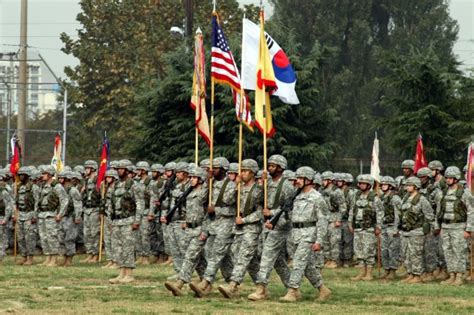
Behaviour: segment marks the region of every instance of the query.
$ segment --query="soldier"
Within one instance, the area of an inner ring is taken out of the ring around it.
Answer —
[[[72,265],[73,258],[76,253],[77,225],[81,222],[82,212],[82,197],[79,191],[72,181],[74,177],[79,179],[80,175],[69,171],[62,171],[58,177],[60,184],[62,184],[68,196],[68,204],[64,215],[59,223],[59,232],[60,252],[65,257],[62,266],[68,267]]]
[[[433,179],[435,187],[436,187],[442,190],[446,188],[447,187],[445,178],[443,176],[444,167],[442,163],[438,160],[434,160],[429,162],[428,167],[431,171],[431,176]]]
[[[399,215],[402,202],[396,191],[397,186],[395,180],[389,176],[383,176],[380,181],[382,193],[381,198],[380,196],[383,206],[384,216],[381,237],[381,251],[382,265],[385,271],[384,275],[380,278],[386,280],[391,280],[395,279],[396,273],[395,273],[399,266],[400,258],[400,250],[401,248],[400,237],[398,229],[399,219],[398,215]]]
[[[46,166],[42,172],[43,185],[41,189],[39,201],[38,226],[42,250],[46,258],[42,265],[54,267],[57,266],[57,257],[59,253],[59,223],[63,218],[67,208],[68,202],[68,196],[62,185],[61,185],[54,179],[55,169],[51,166]]]
[[[99,213],[100,201],[100,193],[96,187],[97,181],[97,176],[96,172],[98,167],[96,162],[92,160],[87,160],[84,165],[86,180],[82,191],[83,195],[84,216],[83,223],[84,244],[85,246],[87,257],[80,263],[94,263],[98,262],[100,227],[100,217]]]
[[[132,274],[135,265],[134,248],[141,218],[144,208],[144,201],[143,192],[133,180],[128,175],[131,162],[128,160],[120,160],[117,166],[119,179],[113,186],[110,193],[111,199],[108,206],[111,214],[112,224],[112,251],[121,271],[117,277],[109,280],[111,284],[124,283],[129,283],[135,280]]]
[[[17,265],[32,265],[36,247],[37,232],[37,217],[39,194],[39,188],[31,182],[29,178],[31,173],[29,169],[25,167],[21,167],[18,172],[19,180],[18,192],[16,196],[16,201],[17,213],[14,213],[13,222],[16,222],[18,230],[17,234],[19,250],[23,260],[17,262]]]
[[[227,175],[231,181],[235,182],[236,179],[239,172],[239,164],[237,163],[230,163],[229,165],[229,169],[227,173]]]
[[[272,155],[268,161],[268,172],[270,175],[267,185],[267,191],[269,203],[268,208],[263,210],[263,214],[266,220],[265,228],[263,234],[263,247],[259,270],[257,276],[256,287],[256,291],[248,296],[248,299],[254,301],[267,299],[269,295],[267,287],[272,269],[275,269],[285,287],[288,287],[290,272],[286,259],[287,255],[287,241],[291,228],[291,224],[289,217],[288,209],[282,209],[288,204],[292,203],[295,196],[295,191],[293,186],[284,176],[287,166],[287,159],[281,155]],[[282,211],[287,211],[278,221],[274,226],[270,223],[270,219]]]
[[[222,266],[223,274],[226,280],[229,280],[233,268],[230,254],[231,245],[234,239],[233,229],[236,213],[236,187],[235,183],[229,180],[226,175],[229,165],[228,160],[222,157],[218,157],[213,160],[213,173],[214,179],[212,183],[212,194],[208,209],[208,214],[212,218],[209,222],[208,232],[201,235],[207,238],[206,247],[207,266],[202,281],[198,284],[191,283],[190,288],[195,292],[197,297],[202,297],[211,293],[212,289],[212,284],[215,280],[218,269]]]
[[[463,285],[463,274],[466,270],[466,259],[468,248],[468,241],[474,230],[474,199],[469,190],[463,188],[458,183],[461,178],[461,172],[456,166],[451,166],[446,169],[445,175],[447,187],[442,191],[442,199],[438,206],[436,228],[436,233],[439,234],[441,228],[442,245],[445,255],[449,275],[449,279],[442,282],[442,284]]]
[[[361,280],[366,281],[373,280],[373,268],[375,264],[377,249],[377,238],[380,234],[384,217],[382,203],[376,192],[371,190],[375,180],[368,174],[363,174],[358,176],[358,185],[359,191],[355,194],[352,208],[349,215],[350,230],[354,233],[354,253],[360,270],[359,274],[350,280],[357,281]]]
[[[207,203],[208,193],[204,185],[207,180],[207,173],[203,168],[195,167],[189,170],[190,184],[193,188],[192,192],[186,197],[186,222],[182,226],[185,230],[185,235],[183,239],[183,244],[188,244],[181,268],[179,272],[178,279],[175,283],[168,281],[165,282],[165,287],[172,292],[174,296],[182,296],[182,289],[184,285],[191,282],[192,275],[195,269],[200,274],[204,273],[205,265],[203,251],[205,243],[205,239],[201,237],[202,230],[205,219],[205,204]]]
[[[10,193],[8,192],[4,183],[5,175],[4,171],[0,170],[0,263],[6,255],[5,251],[7,247],[8,243],[7,234],[7,224],[10,220],[13,210],[13,200]]]
[[[323,251],[326,262],[325,267],[333,269],[337,267],[340,253],[339,248],[341,240],[341,225],[342,218],[347,212],[347,208],[343,191],[333,184],[334,175],[331,171],[326,171],[321,174],[323,187],[322,194],[329,206],[329,214],[328,218],[329,222],[328,231],[323,247]]]
[[[147,161],[141,161],[136,164],[137,178],[143,191],[145,203],[145,212],[143,213],[142,220],[138,234],[137,248],[136,250],[138,258],[136,264],[150,265],[151,247],[150,234],[151,236],[149,215],[151,215],[150,208],[150,185],[151,179],[148,175],[148,171],[151,169]]]
[[[353,257],[353,233],[350,232],[348,219],[349,211],[347,211],[342,215],[341,228],[340,257],[340,265],[347,268],[351,266]],[[339,189],[341,189],[344,195],[347,210],[352,208],[352,203],[354,200],[355,190],[350,186],[353,182],[353,176],[348,173],[342,173],[336,183]]]
[[[402,281],[410,284],[421,283],[421,276],[423,272],[423,252],[425,236],[429,231],[424,230],[424,223],[433,224],[434,215],[433,210],[428,200],[418,192],[421,188],[421,181],[416,177],[412,176],[407,179],[405,183],[406,194],[402,203],[399,228],[402,232],[402,247],[404,252],[405,262],[405,267],[409,276]]]
[[[149,202],[150,206],[150,210],[148,216],[147,216],[149,223],[151,251],[153,256],[152,263],[156,263],[160,264],[166,261],[164,247],[163,232],[159,221],[160,217],[155,215],[156,213],[156,206],[153,200],[160,197],[156,197],[159,193],[159,191],[163,188],[165,180],[162,176],[164,172],[164,167],[160,164],[154,164],[150,167],[151,175],[151,180],[149,186],[149,192],[150,198]]]
[[[400,178],[400,185],[399,194],[402,199],[405,195],[406,191],[404,188],[406,181],[409,177],[414,176],[414,168],[415,162],[412,160],[404,160],[401,165],[402,171],[404,176]]]
[[[112,196],[111,194],[113,190],[114,183],[119,180],[118,172],[114,169],[108,169],[105,174],[105,181],[101,185],[101,213],[104,217],[104,247],[107,258],[108,263],[101,268],[115,269],[119,268],[117,263],[117,259],[114,254],[112,244],[112,214],[110,210],[111,209],[110,205]]]
[[[311,167],[304,166],[299,168],[296,172],[297,182],[297,187],[302,191],[296,196],[291,214],[292,229],[291,234],[291,242],[295,245],[294,261],[288,285],[288,290],[285,296],[279,299],[280,301],[289,302],[295,302],[301,297],[301,293],[299,289],[304,276],[310,281],[311,285],[319,290],[319,300],[325,300],[331,295],[331,291],[324,285],[320,269],[324,263],[322,254],[320,253],[323,241],[326,236],[328,224],[328,206],[323,196],[313,188],[313,180],[315,173]]]
[[[442,253],[439,235],[435,235],[432,231],[432,226],[426,226],[426,228],[429,232],[425,235],[425,239],[423,260],[425,273],[423,274],[421,278],[423,282],[429,282],[434,280],[437,275],[439,276],[439,270],[435,275],[434,273],[438,268],[438,264],[443,270],[445,266],[444,260]],[[417,172],[417,176],[420,180],[421,186],[419,193],[426,197],[430,204],[433,210],[436,210],[437,204],[441,203],[442,196],[442,192],[437,185],[431,183],[431,179],[432,171],[426,167],[422,167]],[[436,213],[434,213],[435,217]]]
[[[174,212],[171,222],[167,225],[167,227],[169,238],[169,244],[173,261],[173,266],[177,274],[180,272],[186,248],[183,245],[182,239],[184,238],[184,232],[181,227],[182,223],[185,223],[185,214],[186,212],[185,205],[178,206],[178,210]],[[175,174],[176,172],[176,184],[171,193],[170,207],[166,211],[162,211],[160,222],[163,224],[167,224],[167,218],[168,210],[174,207],[181,196],[189,186],[188,169],[188,163],[184,162],[180,162],[176,164]],[[173,280],[174,276],[169,279]]]
[[[234,265],[229,285],[223,286],[218,287],[221,294],[227,298],[232,298],[239,295],[239,285],[242,283],[247,269],[255,283],[259,265],[259,256],[257,252],[259,244],[259,238],[262,231],[262,223],[263,217],[262,213],[263,205],[263,193],[262,188],[255,182],[255,175],[259,170],[258,163],[254,160],[250,159],[242,160],[241,169],[241,174],[236,178],[236,183],[242,182],[240,196],[241,211],[235,220],[235,228],[234,226],[235,238],[232,247],[232,253]]]

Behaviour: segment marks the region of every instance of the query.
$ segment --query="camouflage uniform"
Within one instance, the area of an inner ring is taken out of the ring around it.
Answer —
[[[104,249],[107,262],[115,262],[116,260],[113,253],[112,248],[112,221],[111,217],[112,213],[110,211],[110,204],[112,195],[111,195],[113,183],[109,185],[104,181],[101,184],[101,207],[100,214],[104,216]],[[109,169],[109,174],[111,174],[110,171]]]
[[[156,256],[161,255],[166,253],[162,226],[160,223],[159,209],[155,202],[159,200],[164,188],[165,179],[161,177],[156,180],[152,180],[149,185],[150,189],[149,191],[150,195],[150,209],[149,214],[153,216],[154,220],[150,222],[151,228],[150,228],[153,232],[150,238],[151,246],[152,251]]]
[[[7,190],[5,186],[0,185],[0,262],[4,258],[6,254],[5,250],[6,250],[8,244],[7,233],[7,223],[10,219],[12,215],[13,209],[13,201],[10,194]]]
[[[322,194],[328,204],[329,210],[328,223],[329,221],[328,232],[324,241],[324,258],[334,264],[339,260],[340,253],[341,231],[341,227],[336,227],[334,223],[342,221],[342,217],[347,213],[347,209],[344,194],[337,186],[331,184],[322,190]],[[323,172],[322,176],[322,180],[333,180],[333,172]]]
[[[151,234],[151,229],[154,227],[148,219],[148,215],[152,215],[150,204],[150,200],[151,196],[150,194],[151,188],[150,184],[152,180],[148,177],[140,179],[139,183],[142,190],[143,191],[145,207],[144,211],[140,225],[139,233],[137,233],[138,237],[137,246],[136,248],[137,256],[148,257],[152,255],[151,248],[151,242],[150,238]]]
[[[350,231],[349,227],[350,227],[348,219],[349,215],[349,211],[352,207],[352,204],[354,200],[355,190],[347,186],[342,189],[345,199],[348,211],[340,217],[342,220],[340,229],[341,229],[340,256],[341,263],[347,266],[351,264],[353,257],[353,242],[354,234]],[[346,179],[346,183],[349,184],[352,180],[352,175],[348,174],[344,174]]]
[[[407,273],[415,276],[419,276],[424,272],[423,265],[423,252],[425,236],[425,232],[423,230],[423,225],[426,223],[432,223],[434,218],[433,210],[429,202],[425,197],[418,193],[414,196],[407,194],[403,200],[400,215],[400,225],[399,227],[402,232],[402,249],[404,253],[405,261],[405,266]],[[419,189],[421,185],[418,178],[411,177],[407,180],[406,185],[411,184],[419,185]]]
[[[83,224],[84,246],[85,244],[86,253],[90,256],[97,256],[99,252],[100,224],[99,208],[100,204],[100,192],[97,191],[96,184],[97,180],[97,176],[92,176],[94,177],[87,178],[84,188],[85,190],[83,196],[84,217]]]
[[[389,190],[382,194],[380,198],[383,204],[384,216],[381,237],[381,252],[382,266],[386,271],[397,270],[400,263],[400,255],[401,243],[398,231],[400,207],[401,207],[401,200],[394,190]],[[394,184],[394,180],[391,178],[391,183],[384,182],[386,177],[381,179],[381,184]]]
[[[70,185],[72,186],[65,188],[68,196],[68,204],[67,209],[59,224],[59,233],[60,251],[61,255],[68,257],[74,256],[76,252],[77,227],[75,221],[81,219],[82,215],[82,197],[77,187]]]
[[[45,183],[42,187],[40,194],[38,218],[38,226],[41,244],[44,254],[48,256],[53,255],[59,255],[59,223],[55,221],[58,214],[62,218],[66,212],[68,203],[68,196],[62,185],[58,184],[55,180],[51,183]]]
[[[24,184],[20,183],[16,199],[16,203],[18,211],[17,225],[18,229],[18,235],[17,233],[19,250],[20,254],[24,257],[30,257],[34,256],[36,248],[38,231],[36,223],[32,223],[32,219],[37,221],[38,209],[38,202],[40,195],[40,191],[38,186],[30,182]]]

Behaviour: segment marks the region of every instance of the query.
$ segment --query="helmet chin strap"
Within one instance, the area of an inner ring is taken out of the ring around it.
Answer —
[[[307,181],[311,181],[310,180],[305,178],[304,181],[303,187],[302,188],[313,185],[313,184],[312,180],[310,184],[306,184]]]

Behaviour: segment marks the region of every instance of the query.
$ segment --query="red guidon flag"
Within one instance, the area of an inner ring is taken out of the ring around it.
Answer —
[[[419,169],[427,166],[428,165],[425,156],[423,144],[422,139],[421,133],[418,137],[417,142],[416,153],[415,158],[414,173],[416,174]]]
[[[97,180],[96,185],[97,190],[100,190],[100,187],[102,182],[105,177],[105,174],[108,168],[109,164],[109,157],[110,153],[109,144],[107,137],[104,136],[104,137],[101,154],[100,162]]]
[[[17,137],[15,135],[11,140],[12,157],[10,167],[10,172],[12,173],[13,177],[16,177],[19,169],[20,169],[21,148]]]
[[[472,193],[473,189],[472,182],[472,178],[474,174],[474,143],[470,143],[468,151],[467,168],[466,175],[465,173],[468,190],[469,189]]]

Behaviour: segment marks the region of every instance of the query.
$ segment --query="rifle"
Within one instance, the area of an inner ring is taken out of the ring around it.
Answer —
[[[191,186],[187,188],[187,189],[179,198],[176,202],[174,206],[168,211],[166,218],[167,222],[166,224],[168,225],[171,223],[173,216],[177,209],[181,208],[184,203],[186,200],[187,196],[191,193],[194,188],[195,187]]]
[[[159,213],[159,217],[161,217],[161,213],[162,211],[161,206],[163,202],[164,201],[168,198],[171,192],[171,191],[174,187],[174,183],[176,176],[174,173],[165,183],[163,192],[160,196],[158,200],[158,201],[160,205]]]
[[[281,208],[281,211],[274,215],[269,221],[269,223],[273,226],[272,230],[276,226],[279,220],[282,215],[289,212],[293,207],[294,200],[295,200],[302,190],[303,189],[299,188],[290,199],[287,200]]]

